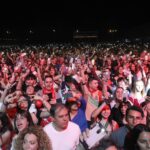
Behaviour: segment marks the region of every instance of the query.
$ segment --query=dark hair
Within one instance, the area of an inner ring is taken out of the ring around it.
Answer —
[[[140,112],[143,119],[144,115],[144,113],[142,109],[140,107],[134,106],[132,106],[128,108],[126,112],[126,119],[129,113],[129,111],[133,110],[134,111]]]
[[[11,122],[9,118],[6,114],[7,113],[1,112],[0,113],[0,120],[2,124],[2,127],[0,129],[0,133],[2,134],[6,132],[8,130],[12,131],[13,129]]]
[[[126,136],[124,145],[125,149],[126,150],[139,150],[139,148],[137,142],[138,139],[140,134],[143,132],[150,132],[150,130],[146,125],[142,124],[139,124],[135,126]]]
[[[31,79],[36,80],[36,76],[33,74],[31,73],[27,75],[25,79],[26,80]]]
[[[113,141],[109,139],[102,139],[100,142],[100,144],[97,148],[96,150],[105,150],[111,146],[115,146],[117,149],[117,147]]]
[[[110,116],[108,117],[108,121],[111,125],[112,127],[112,116],[110,112]],[[101,121],[102,117],[102,112],[101,114],[102,110],[98,116],[97,116]],[[110,104],[106,103],[107,106],[109,106],[111,112],[111,106],[110,105]],[[103,101],[99,103],[99,108],[103,103]]]
[[[29,112],[24,110],[19,110],[16,114],[14,120],[14,127],[17,134],[19,132],[16,126],[16,122],[17,118],[18,115],[25,116],[23,117],[27,118],[28,123],[29,121],[29,126],[34,125],[32,118]]]
[[[65,109],[69,110],[68,109],[64,104],[60,103],[57,103],[53,105],[50,110],[50,113],[52,117],[55,117],[56,113],[57,110],[60,109],[59,111],[65,108]]]

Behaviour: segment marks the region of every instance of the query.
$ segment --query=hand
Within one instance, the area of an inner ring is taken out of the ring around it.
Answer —
[[[37,112],[37,108],[36,110],[35,104],[32,103],[29,109],[30,114],[31,113],[35,113],[36,115]]]

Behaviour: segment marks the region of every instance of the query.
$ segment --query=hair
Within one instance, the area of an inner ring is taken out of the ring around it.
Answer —
[[[140,107],[134,106],[132,106],[128,108],[126,112],[126,119],[128,115],[131,110],[136,111],[140,113],[141,113],[142,119],[144,117],[144,113],[142,109]]]
[[[100,143],[97,149],[96,147],[96,150],[105,150],[111,146],[113,146],[117,148],[117,147],[113,141],[109,139],[102,139],[100,142]]]
[[[67,106],[63,105],[65,104],[59,103],[55,103],[57,104],[54,104],[50,110],[50,113],[52,117],[55,117],[56,114],[58,109],[59,109],[59,111],[65,108],[66,109],[68,110]]]
[[[145,96],[146,95],[145,90],[145,85],[143,81],[144,80],[136,80],[134,83],[133,88],[132,92],[133,91],[134,94],[136,90],[136,83],[138,82],[142,82],[143,84],[143,90],[141,92],[142,96]]]
[[[139,148],[137,142],[139,137],[142,132],[149,132],[150,134],[150,127],[149,129],[146,125],[142,124],[139,124],[135,126],[126,136],[124,145],[125,149],[126,150],[139,150]]]
[[[19,134],[18,138],[17,138],[14,146],[15,150],[23,150],[23,145],[24,139],[27,134],[34,134],[37,138],[38,146],[38,150],[52,150],[52,147],[51,142],[48,136],[44,131],[42,127],[38,126],[31,126],[29,127]]]
[[[16,122],[17,118],[18,115],[25,116],[23,117],[27,118],[28,123],[29,121],[29,126],[34,125],[32,118],[29,112],[25,110],[19,110],[16,114],[14,120],[14,126],[16,133],[20,133],[19,132],[16,126]]]
[[[34,74],[30,73],[30,74],[26,76],[25,81],[29,79],[31,79],[36,80],[36,76]]]
[[[112,117],[111,113],[110,114],[109,118],[108,116],[108,121],[111,125],[112,127]],[[102,118],[102,113],[103,109],[97,117],[101,120]],[[110,112],[111,112],[111,107],[110,104],[107,103],[106,105],[109,106],[110,110]],[[101,103],[100,101],[99,107],[102,105],[103,101]]]
[[[0,120],[2,124],[2,128],[0,128],[0,133],[2,134],[6,132],[8,130],[12,131],[13,129],[11,122],[9,118],[6,114],[5,112],[0,112]]]

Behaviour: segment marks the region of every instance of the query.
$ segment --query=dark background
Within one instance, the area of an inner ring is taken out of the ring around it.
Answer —
[[[47,2],[43,1],[37,2],[38,1],[33,2],[23,1],[16,2],[12,1],[6,1],[0,5],[0,39],[2,42],[7,41],[32,41],[42,42],[43,41],[49,42],[50,41],[73,41],[73,34],[88,33],[92,33],[98,35],[98,39],[102,40],[113,39],[125,38],[130,37],[146,37],[150,35],[150,16],[149,5],[143,1],[140,3],[137,2],[123,1],[118,2],[114,1],[102,1],[93,1],[89,2],[85,1],[73,1],[69,2],[65,1],[51,1]],[[110,33],[109,30],[114,29],[118,31],[115,33]]]

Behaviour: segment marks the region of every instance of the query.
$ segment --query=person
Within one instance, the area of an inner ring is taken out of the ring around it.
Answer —
[[[95,149],[98,150],[118,150],[117,146],[109,139],[103,139],[100,143],[100,145]]]
[[[12,143],[11,150],[14,150],[14,144],[20,133],[25,129],[32,125],[34,125],[32,118],[29,112],[25,110],[19,110],[16,114],[14,120],[14,127],[16,134],[13,138]]]
[[[74,123],[69,121],[68,109],[67,108],[64,104],[58,103],[51,108],[50,112],[53,118],[53,122],[50,123],[44,127],[44,130],[47,134],[51,140],[52,142],[52,149],[55,150],[61,150],[59,149],[68,150],[75,150],[77,147],[79,143],[79,137],[81,133],[80,129],[78,125]]]
[[[119,125],[120,127],[125,125],[126,123],[127,125],[126,116],[126,112],[129,107],[131,107],[131,106],[130,102],[126,101],[122,101],[120,104],[119,108],[118,108],[121,113],[121,118],[119,119],[121,119],[119,123]]]
[[[96,78],[90,77],[88,81],[88,82],[87,86],[86,83],[83,82],[81,83],[83,92],[84,93],[84,97],[87,101],[86,110],[85,109],[86,117],[86,118],[88,122],[88,126],[90,126],[92,122],[91,121],[91,115],[93,111],[97,108],[98,108],[99,103],[102,101],[102,93],[98,88],[98,80]]]
[[[146,94],[145,90],[145,86],[143,80],[138,80],[136,81],[135,81],[133,89],[131,89],[131,92],[129,96],[128,101],[133,105],[140,106],[143,101],[144,103]]]
[[[72,96],[70,95],[71,97],[70,98],[68,97],[66,104],[67,108],[68,106],[69,111],[69,115],[70,121],[74,122],[74,123],[78,124],[81,130],[81,132],[86,131],[84,130],[88,127],[86,118],[85,113],[86,105],[86,101],[82,96],[82,94],[78,91],[74,91],[73,93],[72,91]]]
[[[143,124],[139,124],[135,126],[127,135],[125,141],[125,150],[150,150],[150,128]]]
[[[143,111],[140,107],[134,106],[132,106],[128,108],[126,112],[126,117],[127,125],[121,127],[117,130],[111,133],[113,134],[110,135],[110,139],[116,144],[118,148],[123,148],[124,146],[124,141],[126,136],[128,132],[136,126],[136,125],[141,123],[143,119],[144,115]]]
[[[10,148],[9,145],[10,147],[9,143],[11,143],[12,138],[13,128],[11,123],[10,120],[6,114],[7,113],[1,112],[0,113],[0,147],[2,150]]]
[[[94,122],[99,122],[104,128],[107,132],[107,136],[104,136],[108,138],[111,132],[115,131],[118,127],[118,126],[117,122],[111,119],[111,109],[109,104],[108,104],[104,101],[102,102],[101,102],[98,108],[93,111],[91,117]]]
[[[16,141],[14,146],[15,150],[30,150],[28,149],[37,150],[52,150],[52,148],[50,140],[46,133],[44,131],[42,127],[38,126],[31,126],[27,128],[18,136],[18,137]]]

